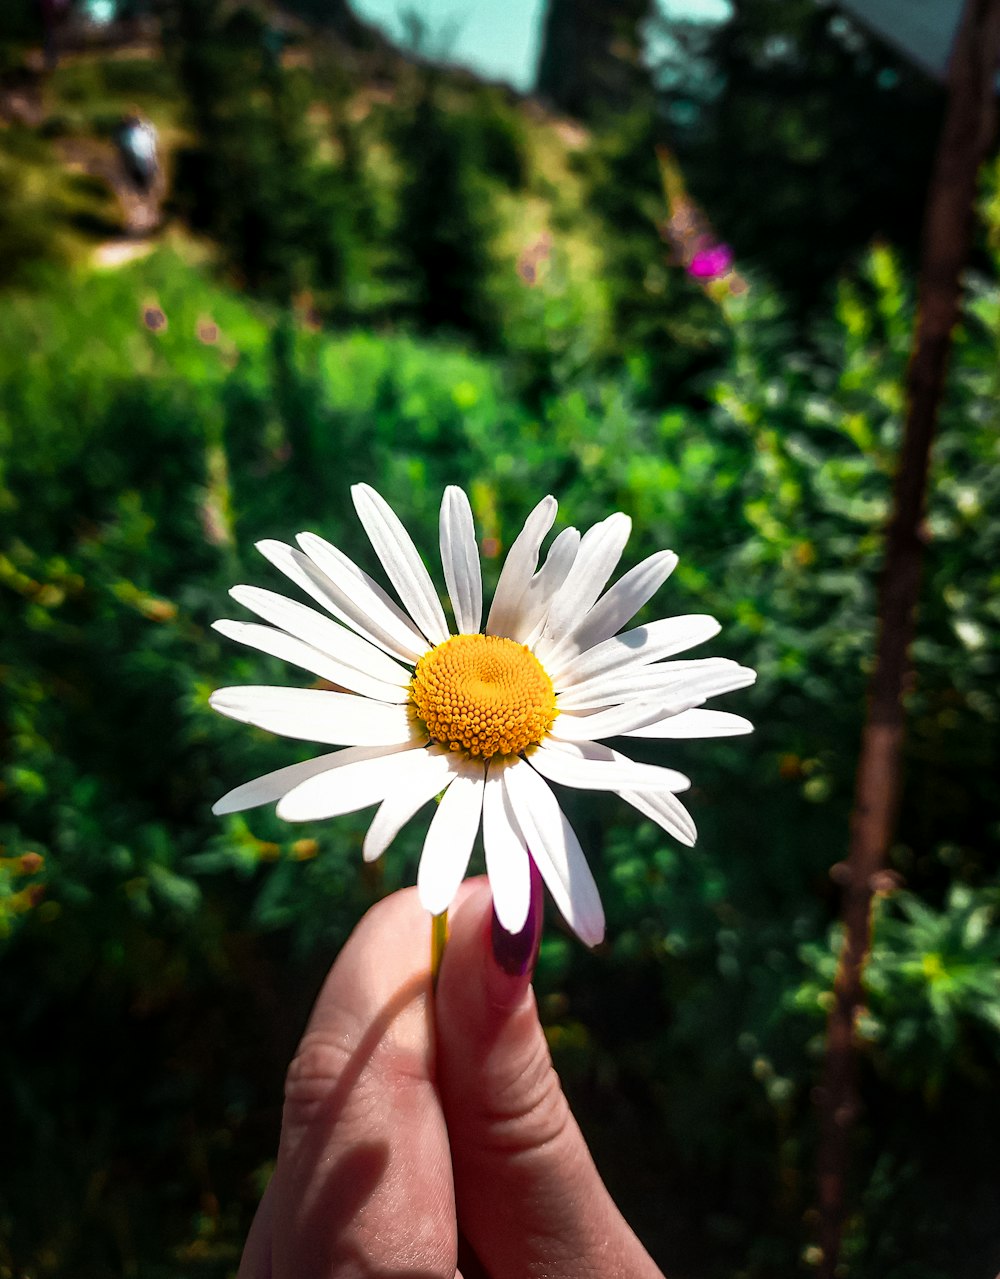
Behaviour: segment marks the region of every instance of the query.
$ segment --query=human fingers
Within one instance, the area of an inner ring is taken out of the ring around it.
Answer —
[[[368,912],[344,947],[324,985],[287,1076],[280,1143],[275,1172],[244,1253],[239,1279],[357,1279],[370,1275],[385,1279],[454,1279],[456,1272],[456,1225],[448,1139],[434,1085],[434,1051],[429,1000],[429,919],[412,889],[385,899]]]
[[[530,983],[541,928],[541,888],[535,875],[531,910],[525,931],[513,939],[494,924],[489,885],[479,880],[455,913],[437,990],[438,1085],[450,1137],[459,1225],[489,1274],[511,1279],[662,1279],[659,1271],[623,1219],[600,1178],[561,1089],[538,1018]]]

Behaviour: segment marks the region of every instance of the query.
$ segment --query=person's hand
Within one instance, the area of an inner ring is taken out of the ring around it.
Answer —
[[[430,920],[411,889],[383,900],[365,916],[345,946],[326,981],[288,1075],[278,1162],[246,1243],[238,1279],[480,1279],[663,1279],[625,1222],[599,1177],[555,1075],[529,986],[541,919],[537,891],[526,930],[514,939],[498,931],[494,947],[490,893],[485,880],[467,882],[455,907],[436,994],[432,997],[428,975]]]

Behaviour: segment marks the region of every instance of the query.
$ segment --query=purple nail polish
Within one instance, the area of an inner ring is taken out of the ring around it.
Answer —
[[[532,861],[530,868],[531,878],[530,903],[524,927],[516,934],[509,933],[500,923],[495,913],[492,917],[491,938],[493,952],[496,963],[511,978],[522,978],[533,970],[537,957],[541,938],[543,911],[541,878]]]

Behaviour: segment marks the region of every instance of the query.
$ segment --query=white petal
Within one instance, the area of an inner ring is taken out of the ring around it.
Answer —
[[[435,645],[448,638],[449,632],[443,609],[427,569],[406,529],[387,502],[368,484],[355,484],[351,490],[355,508],[376,553],[409,615],[430,642]]]
[[[322,773],[304,781],[284,795],[278,804],[277,815],[284,820],[295,821],[319,820],[348,813],[380,802],[402,784],[413,768],[418,752],[405,750],[347,764]]]
[[[213,805],[212,811],[216,816],[233,813],[275,802],[300,783],[318,774],[343,765],[392,753],[409,747],[365,747],[346,748],[278,769],[241,785],[228,792]]]
[[[265,686],[241,686],[216,690],[208,700],[214,709],[226,716],[284,736],[310,741],[342,745],[401,745],[409,741],[423,740],[411,725],[407,706],[385,704],[354,695],[322,690]]]
[[[481,567],[471,506],[465,491],[456,486],[448,486],[443,495],[440,513],[440,548],[443,570],[459,634],[479,633],[482,617],[482,586]]]
[[[408,686],[413,673],[375,645],[341,624],[307,606],[265,589],[249,586],[235,586],[229,593],[238,602],[267,621],[343,663],[378,679],[404,688]],[[285,547],[291,554],[302,554]]]
[[[502,775],[505,791],[533,860],[566,922],[586,945],[597,945],[604,937],[604,914],[596,884],[576,836],[551,790],[540,776],[523,760],[504,768]]]
[[[252,648],[296,665],[352,692],[391,703],[405,703],[408,699],[407,689],[377,679],[337,661],[297,638],[268,626],[220,619],[212,625],[220,633]]]
[[[414,754],[411,768],[397,786],[382,802],[365,836],[362,851],[364,862],[373,862],[379,858],[405,824],[426,804],[447,787],[457,774],[449,753],[432,748]]]
[[[705,691],[731,680],[744,680],[750,672],[729,659],[709,658],[656,663],[621,668],[569,686],[556,697],[559,710],[574,711],[593,710],[639,698],[671,697],[680,702],[695,703],[715,693]]]
[[[589,612],[601,593],[620,559],[631,530],[631,519],[618,511],[589,530],[582,538],[578,553],[565,582],[552,600],[542,638],[535,650],[543,662],[554,651],[560,648],[563,640]]]
[[[641,728],[628,731],[626,735],[642,738],[715,738],[749,733],[753,731],[753,724],[742,716],[710,709],[689,709],[679,714],[648,724]]]
[[[411,620],[376,582],[340,550],[316,535],[307,532],[296,535],[301,549],[326,581],[328,592],[343,619],[361,633],[367,635],[406,660],[416,660],[429,648],[428,642]]]
[[[521,601],[518,621],[510,637],[521,643],[531,645],[539,636],[546,620],[550,602],[565,580],[574,562],[582,539],[576,528],[567,528],[558,534],[551,545],[544,563],[530,580]]]
[[[495,913],[502,927],[512,933],[520,932],[526,923],[531,897],[531,875],[529,854],[503,785],[502,769],[491,769],[487,775],[483,807],[483,827],[486,867],[492,893]]]
[[[683,791],[689,788],[690,780],[680,772],[658,766],[637,763],[610,749],[589,741],[556,743],[548,741],[528,757],[528,763],[549,780],[573,788],[599,790]]]
[[[552,737],[569,742],[599,740],[632,732],[654,722],[662,721],[672,710],[675,705],[677,710],[687,709],[691,704],[689,700],[671,703],[667,696],[627,702],[623,704],[607,707],[588,714],[563,712],[558,715],[550,731]]]
[[[486,634],[510,636],[518,626],[522,598],[529,583],[536,570],[541,543],[553,524],[557,510],[556,499],[547,495],[530,513],[521,531],[510,548],[501,571],[486,627]]]
[[[412,665],[428,648],[426,641],[404,618],[402,622],[391,617],[391,609],[400,610],[386,598],[377,617],[365,612],[372,593],[380,591],[376,584],[354,593],[363,602],[360,608],[352,597],[354,578],[352,574],[341,569],[338,575],[348,583],[346,591],[342,583],[336,583],[304,552],[273,540],[265,540],[256,544],[260,553],[330,612],[380,649]],[[388,612],[390,626],[382,625]],[[362,571],[351,564],[355,575]]]
[[[677,714],[686,709],[698,706],[707,699],[752,685],[756,679],[756,671],[733,663],[725,667],[707,668],[697,673],[690,673],[678,687],[673,695],[675,699],[673,707],[667,709],[665,717]],[[657,730],[643,735],[659,737],[665,735]],[[652,728],[654,720],[647,726]]]
[[[671,551],[661,551],[649,557],[620,578],[575,626],[571,625],[568,634],[562,638],[555,634],[549,660],[555,657],[584,652],[614,635],[646,604],[665,582],[678,563],[678,557]]]
[[[686,615],[659,620],[612,637],[593,648],[547,668],[557,690],[619,669],[649,664],[703,642],[719,633],[720,627],[715,619],[705,615]]]
[[[697,835],[696,827],[688,812],[674,795],[666,792],[656,794],[620,791],[620,797],[663,828],[681,843],[689,847],[694,845]]]
[[[417,880],[418,895],[422,905],[433,915],[440,914],[450,906],[466,872],[481,819],[485,776],[485,766],[457,759],[455,766],[458,773],[445,793],[431,821],[419,864]]]

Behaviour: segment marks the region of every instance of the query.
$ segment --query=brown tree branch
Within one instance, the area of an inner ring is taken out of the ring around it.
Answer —
[[[844,937],[829,1020],[823,1076],[817,1100],[820,1123],[818,1168],[820,1279],[837,1276],[845,1209],[851,1133],[860,1108],[855,1026],[864,998],[864,970],[870,947],[872,898],[884,872],[901,793],[901,748],[904,731],[903,695],[920,586],[924,544],[923,520],[931,449],[961,297],[961,274],[971,243],[978,170],[990,146],[996,123],[996,79],[1000,53],[1000,0],[967,0],[950,65],[948,105],[928,198],[919,281],[917,319],[907,379],[907,411],[879,591],[876,661],[869,689],[867,721],[862,735],[847,859],[837,869],[843,892]]]

